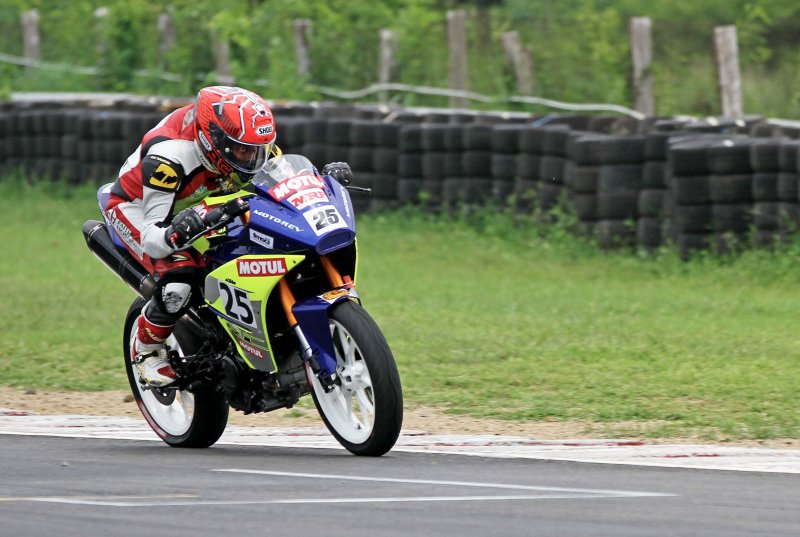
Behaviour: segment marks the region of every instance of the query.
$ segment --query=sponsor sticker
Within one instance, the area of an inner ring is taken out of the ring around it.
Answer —
[[[349,291],[345,289],[335,289],[337,290],[332,290],[325,293],[319,297],[328,302],[332,302],[344,296],[349,295]]]
[[[173,191],[177,190],[179,185],[178,174],[173,167],[166,163],[160,163],[148,180],[148,186],[155,189],[165,191]]]
[[[324,202],[329,202],[329,199],[325,192],[320,188],[313,188],[299,192],[288,197],[288,201],[297,209],[301,209],[315,203]]]
[[[265,352],[261,349],[240,338],[237,338],[238,341],[243,350],[249,354],[254,356],[261,360],[265,360]]]
[[[211,151],[212,147],[202,130],[198,129],[198,137],[200,141],[203,146],[207,151]]]
[[[274,238],[259,232],[253,229],[249,229],[251,241],[268,249],[274,249]]]
[[[132,230],[127,227],[117,216],[115,210],[111,210],[108,214],[109,219],[114,229],[125,244],[130,247],[133,252],[141,259],[143,259],[144,254],[142,245],[134,238]]]
[[[266,219],[274,223],[282,226],[293,231],[299,232],[303,230],[298,226],[282,219],[265,212],[258,210],[253,211],[253,213],[258,216]]]
[[[269,191],[270,195],[277,201],[281,201],[295,193],[314,188],[324,188],[325,185],[321,178],[311,173],[307,173],[285,179],[273,187]]]
[[[287,273],[285,258],[251,258],[249,259],[241,259],[237,260],[237,269],[239,276],[248,277],[282,275]]]
[[[256,133],[258,136],[266,137],[272,134],[273,130],[273,129],[272,125],[263,125],[258,127],[257,126]]]

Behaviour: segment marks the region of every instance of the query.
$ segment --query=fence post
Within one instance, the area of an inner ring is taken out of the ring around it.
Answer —
[[[533,95],[533,90],[532,61],[530,52],[521,44],[518,32],[517,31],[506,32],[501,35],[501,42],[504,53],[514,68],[518,92],[522,95]]]
[[[25,59],[34,62],[41,60],[39,16],[37,9],[31,9],[21,13],[21,21],[23,37],[23,47]]]
[[[219,83],[226,84],[231,84],[235,81],[232,75],[230,60],[230,45],[228,41],[220,37],[217,31],[213,30],[211,32],[212,49],[215,60],[215,69],[216,79]]]
[[[633,69],[633,86],[635,109],[649,117],[654,115],[655,110],[652,83],[652,36],[651,32],[652,24],[650,17],[631,17],[630,22],[630,33]]]
[[[158,61],[160,69],[165,71],[169,69],[166,58],[167,53],[174,48],[176,41],[176,35],[173,17],[168,13],[161,13],[157,20],[157,27],[160,38],[159,45],[159,59]]]
[[[737,34],[735,25],[715,27],[714,31],[716,62],[721,99],[723,116],[730,117],[739,117],[743,116],[742,97],[742,89],[738,55]]]
[[[395,54],[397,49],[397,33],[387,29],[382,29],[379,33],[380,38],[379,61],[379,69],[378,80],[379,84],[388,84],[391,80],[392,76],[392,72],[396,64]],[[382,90],[379,94],[379,101],[385,104],[388,99],[388,93]]]
[[[465,26],[466,12],[462,10],[447,11],[448,33],[449,65],[449,87],[454,90],[467,91],[467,68],[466,33]],[[454,108],[463,108],[467,106],[467,99],[464,97],[450,97],[450,106]]]
[[[303,77],[310,77],[311,73],[310,44],[310,36],[312,25],[311,19],[298,19],[294,21],[294,31],[295,49],[297,61],[297,74]]]

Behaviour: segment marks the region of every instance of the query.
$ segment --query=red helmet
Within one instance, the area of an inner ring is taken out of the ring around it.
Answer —
[[[252,92],[237,87],[213,86],[199,90],[195,104],[196,138],[199,147],[209,163],[223,176],[227,176],[234,172],[248,179],[262,167],[272,149],[276,136],[275,122],[271,110],[263,98]]]

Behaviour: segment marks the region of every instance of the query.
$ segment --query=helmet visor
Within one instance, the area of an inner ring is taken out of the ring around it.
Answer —
[[[226,135],[220,142],[217,147],[219,152],[223,159],[235,169],[248,174],[252,174],[260,169],[264,165],[270,150],[270,144],[245,144]]]

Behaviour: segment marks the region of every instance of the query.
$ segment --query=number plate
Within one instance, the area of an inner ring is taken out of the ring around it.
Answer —
[[[335,207],[331,205],[311,209],[303,214],[313,230],[318,236],[328,232],[334,229],[343,228],[348,226]]]
[[[247,292],[239,288],[224,282],[218,281],[220,294],[226,315],[235,320],[250,327],[257,328],[255,320],[256,320],[252,304],[249,299]]]

